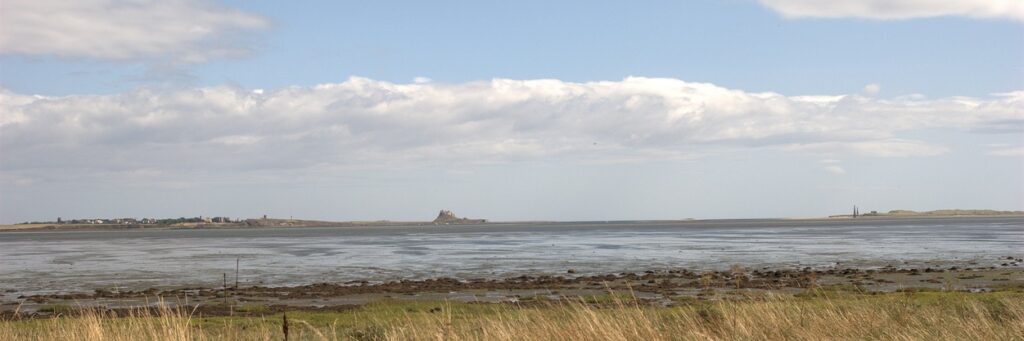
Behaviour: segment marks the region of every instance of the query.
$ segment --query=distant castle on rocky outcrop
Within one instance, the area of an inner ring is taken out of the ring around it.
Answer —
[[[436,219],[433,220],[433,224],[478,224],[487,223],[486,219],[475,219],[461,218],[455,215],[452,211],[448,210],[441,210]]]

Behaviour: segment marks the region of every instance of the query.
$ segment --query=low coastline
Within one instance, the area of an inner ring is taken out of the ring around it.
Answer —
[[[278,228],[282,229],[314,227],[318,228],[375,227],[418,227],[465,225],[477,226],[484,225],[498,226],[503,225],[536,224],[606,224],[610,223],[663,224],[703,224],[748,222],[752,223],[763,222],[798,222],[879,221],[915,219],[980,218],[1013,218],[1024,217],[1024,211],[999,211],[987,214],[933,214],[934,211],[900,214],[886,214],[862,215],[855,218],[849,215],[837,215],[825,217],[710,219],[640,220],[569,221],[494,221],[462,223],[439,223],[427,221],[324,221],[289,219],[249,219],[240,222],[222,223],[189,223],[169,225],[137,224],[16,224],[0,225],[0,232],[87,231],[151,230],[229,229],[256,228]]]

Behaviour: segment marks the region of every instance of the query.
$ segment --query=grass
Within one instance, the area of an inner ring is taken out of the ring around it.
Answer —
[[[50,304],[41,306],[37,310],[40,312],[55,314],[66,314],[71,313],[77,311],[76,308],[68,305],[60,304]]]
[[[233,310],[242,313],[254,314],[259,313],[268,313],[271,309],[267,305],[263,304],[243,304],[234,307]]]
[[[587,300],[535,302],[517,305],[440,302],[380,301],[344,312],[287,312],[290,340],[736,340],[898,339],[903,340],[1024,340],[1024,293],[1009,291],[985,293],[939,292],[904,292],[888,294],[868,294],[841,289],[815,295],[791,296],[766,295],[738,301],[690,301],[671,307],[653,307],[614,294]],[[126,317],[116,317],[101,311],[83,310],[49,319],[12,320],[0,321],[0,340],[283,340],[281,313],[259,317],[198,317],[183,309],[160,308],[155,311],[139,310]]]

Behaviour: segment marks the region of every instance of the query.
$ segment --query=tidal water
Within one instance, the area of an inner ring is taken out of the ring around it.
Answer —
[[[0,232],[0,292],[25,294],[157,287],[220,286],[225,272],[233,283],[237,258],[240,264],[239,279],[245,285],[298,285],[318,282],[375,281],[440,277],[495,278],[525,274],[564,274],[574,268],[577,274],[636,272],[654,269],[725,269],[733,265],[755,268],[918,266],[932,264],[957,264],[996,265],[1003,256],[1024,256],[1024,217],[981,218],[822,220],[730,220],[674,222],[616,222],[494,224],[484,225],[341,228],[298,228],[20,232]]]

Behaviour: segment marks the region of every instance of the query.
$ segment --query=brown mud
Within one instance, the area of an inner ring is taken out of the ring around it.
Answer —
[[[833,288],[864,293],[924,290],[937,291],[963,291],[1024,290],[1024,261],[1018,257],[1008,256],[1000,259],[1000,266],[979,268],[951,266],[947,267],[901,268],[890,266],[872,269],[846,268],[814,269],[748,269],[736,267],[726,271],[695,272],[685,269],[653,270],[635,273],[577,276],[572,268],[563,275],[520,276],[502,279],[467,279],[441,278],[373,283],[365,281],[354,281],[343,283],[316,283],[307,285],[282,287],[249,286],[239,287],[193,287],[161,290],[154,288],[136,291],[114,291],[99,289],[92,292],[19,296],[15,302],[0,302],[0,318],[28,318],[52,316],[81,307],[103,309],[117,313],[133,307],[156,306],[159,301],[172,306],[184,306],[204,316],[267,314],[289,310],[318,310],[343,311],[380,299],[417,300],[452,300],[487,303],[512,302],[521,304],[544,299],[553,300],[601,295],[611,293],[631,295],[650,304],[671,305],[681,301],[735,299],[757,293],[799,294],[810,289]]]

